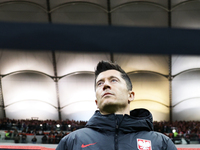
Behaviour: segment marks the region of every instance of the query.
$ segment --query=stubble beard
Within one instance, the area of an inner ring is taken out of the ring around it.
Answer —
[[[119,103],[111,101],[112,102],[103,102],[105,103],[101,105],[101,108],[99,108],[101,113],[104,114],[112,114],[117,112],[126,108],[126,105],[122,103]]]

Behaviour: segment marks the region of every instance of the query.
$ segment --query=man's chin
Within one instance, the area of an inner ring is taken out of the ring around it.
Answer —
[[[102,107],[108,107],[114,105],[116,105],[116,100],[110,99],[104,99],[103,104],[102,102]]]
[[[103,105],[101,109],[100,107],[101,112],[108,113],[106,114],[115,113],[117,111],[117,107],[118,105],[114,103],[107,103]]]

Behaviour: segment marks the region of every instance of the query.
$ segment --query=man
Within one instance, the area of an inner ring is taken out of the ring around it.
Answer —
[[[77,130],[64,137],[60,142],[56,150],[122,150],[177,150],[172,141],[166,136],[160,133],[153,131],[152,116],[148,110],[144,109],[137,109],[130,111],[130,103],[134,98],[134,93],[132,90],[132,85],[129,77],[121,67],[116,64],[102,61],[98,63],[95,73],[95,78],[96,104],[99,109],[91,118],[87,123],[85,128]]]
[[[12,133],[10,130],[8,130],[5,135],[5,139],[11,139]]]

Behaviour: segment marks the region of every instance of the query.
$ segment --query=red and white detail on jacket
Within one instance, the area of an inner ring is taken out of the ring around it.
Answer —
[[[151,145],[151,141],[149,140],[141,139],[137,139],[137,145],[139,150],[152,150]]]

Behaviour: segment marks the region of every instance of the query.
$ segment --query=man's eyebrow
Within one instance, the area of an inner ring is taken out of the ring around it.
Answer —
[[[100,80],[96,81],[96,83],[101,82],[99,81],[103,81],[103,79],[98,79]]]
[[[109,79],[113,78],[117,78],[118,80],[118,77],[114,76],[110,76]]]
[[[119,81],[119,78],[115,76],[109,76],[108,79],[117,78]],[[103,78],[101,79],[99,79],[96,83],[100,82],[98,81],[103,81],[105,79]]]

